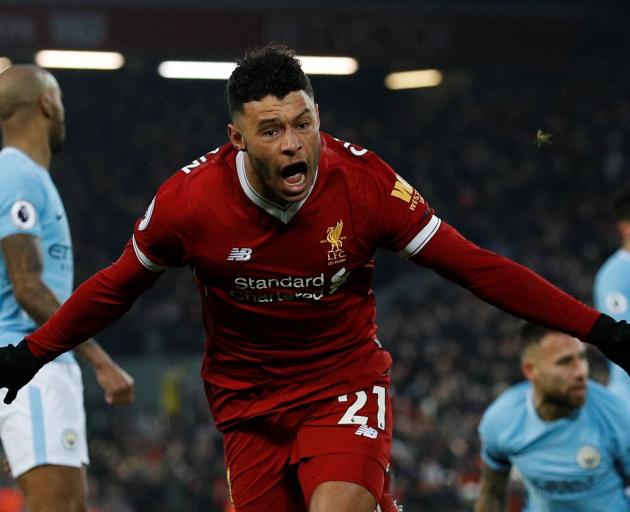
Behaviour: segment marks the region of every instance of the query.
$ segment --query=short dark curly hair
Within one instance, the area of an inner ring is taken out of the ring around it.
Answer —
[[[238,63],[227,83],[227,96],[229,111],[232,119],[237,112],[242,112],[244,103],[260,100],[269,94],[281,99],[291,92],[304,90],[310,97],[314,97],[312,86],[308,77],[302,70],[300,61],[295,57],[295,51],[282,44],[274,43],[268,43],[267,45],[250,49]]]

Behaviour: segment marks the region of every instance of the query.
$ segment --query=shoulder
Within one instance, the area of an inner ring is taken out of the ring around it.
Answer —
[[[588,385],[588,392],[587,407],[590,411],[604,416],[608,418],[621,418],[625,421],[630,423],[630,406],[622,398],[608,390],[607,388],[596,382],[589,380]]]
[[[192,161],[181,167],[178,172],[186,176],[196,177],[202,175],[206,177],[210,175],[213,171],[217,171],[228,168],[232,165],[236,154],[236,151],[231,144],[224,144]]]
[[[150,231],[159,231],[160,226],[168,231],[183,232],[200,210],[216,203],[215,198],[223,192],[224,188],[219,185],[218,180],[224,180],[230,174],[234,180],[235,172],[230,172],[233,168],[236,151],[229,145],[225,145],[207,153],[190,162],[183,165],[161,184],[142,218],[138,222],[137,227],[140,232],[147,230],[150,222],[153,227]]]
[[[630,257],[625,255],[624,251],[620,249],[611,255],[603,264],[598,271],[595,279],[596,285],[605,285],[609,280],[617,278],[620,271],[628,271],[630,268]]]
[[[158,195],[164,198],[181,202],[196,191],[202,189],[205,194],[213,193],[216,189],[208,184],[223,179],[233,170],[236,151],[231,145],[225,144],[183,165],[172,174],[159,188]]]
[[[594,427],[606,437],[621,439],[627,439],[627,434],[630,430],[630,405],[624,400],[601,385],[589,380],[588,389],[588,398],[585,407],[585,414],[581,415],[581,419]]]
[[[620,249],[613,254],[604,264],[596,275],[593,292],[597,308],[617,319],[628,319],[628,315],[630,302],[630,254]]]
[[[374,152],[353,143],[344,141],[321,132],[322,148],[322,159],[326,167],[345,172],[353,177],[365,179],[383,177],[395,180],[396,174],[390,166],[385,162]]]
[[[4,185],[2,188],[25,184],[33,185],[35,184],[40,185],[44,183],[45,175],[45,171],[29,160],[24,154],[13,148],[5,148],[0,153],[0,176]]]
[[[487,408],[482,417],[479,429],[482,434],[499,433],[505,431],[508,425],[513,426],[516,413],[526,408],[527,399],[527,395],[532,385],[527,381],[525,381],[510,387],[500,394],[491,405]]]
[[[363,197],[371,201],[384,199],[394,196],[409,202],[415,194],[415,189],[406,181],[388,164],[372,151],[352,143],[337,139],[322,132],[322,155],[320,159],[320,170],[324,172],[327,180],[340,178],[347,183],[350,191],[356,191],[358,196]]]
[[[47,192],[46,181],[47,176],[45,170],[39,167],[18,151],[8,147],[0,152],[0,181],[2,185],[0,188],[0,204],[5,204],[5,206],[19,200],[26,201],[33,204],[37,208],[43,207]]]

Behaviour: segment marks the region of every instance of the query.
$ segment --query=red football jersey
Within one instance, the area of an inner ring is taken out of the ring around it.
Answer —
[[[586,340],[600,313],[571,297],[522,265],[475,245],[437,217],[419,194],[373,153],[322,134],[322,150],[316,179],[308,198],[285,208],[261,198],[247,182],[242,154],[225,145],[180,170],[160,188],[143,219],[138,222],[132,239],[116,262],[88,279],[46,323],[26,338],[28,349],[41,361],[48,361],[103,329],[124,314],[167,266],[189,265],[193,269],[202,298],[207,340],[203,371],[209,401],[219,428],[224,429],[243,419],[276,412],[311,401],[332,397],[363,389],[377,380],[389,367],[392,359],[376,340],[375,303],[370,286],[375,248],[386,247],[469,289],[476,296],[517,316]]]
[[[245,178],[244,155],[227,144],[183,168],[162,185],[143,219],[137,223],[133,238],[134,251],[142,265],[156,272],[171,266],[190,265],[201,294],[207,340],[203,370],[213,414],[221,429],[246,418],[277,411],[312,400],[340,395],[366,386],[378,379],[391,366],[391,357],[376,340],[375,301],[371,286],[376,247],[385,247],[407,258],[417,254],[436,232],[440,222],[422,196],[372,152],[321,134],[321,155],[313,188],[305,200],[283,207],[268,201],[256,193]]]

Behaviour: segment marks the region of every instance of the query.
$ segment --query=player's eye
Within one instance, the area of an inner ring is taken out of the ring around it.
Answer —
[[[278,134],[278,129],[276,128],[269,128],[271,129],[267,129],[262,132],[262,136],[265,137],[269,138],[273,137]]]

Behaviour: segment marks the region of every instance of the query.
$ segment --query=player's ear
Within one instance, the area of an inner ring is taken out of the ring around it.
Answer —
[[[246,143],[242,134],[235,124],[231,123],[228,126],[228,137],[230,141],[234,148],[240,151],[247,151]]]
[[[50,98],[46,97],[48,96],[44,94],[39,98],[38,102],[44,116],[49,119],[53,117],[54,113],[54,107]]]
[[[529,359],[523,359],[521,362],[521,370],[525,378],[529,379],[527,380],[532,380],[534,376],[535,372],[535,366],[533,362]]]

